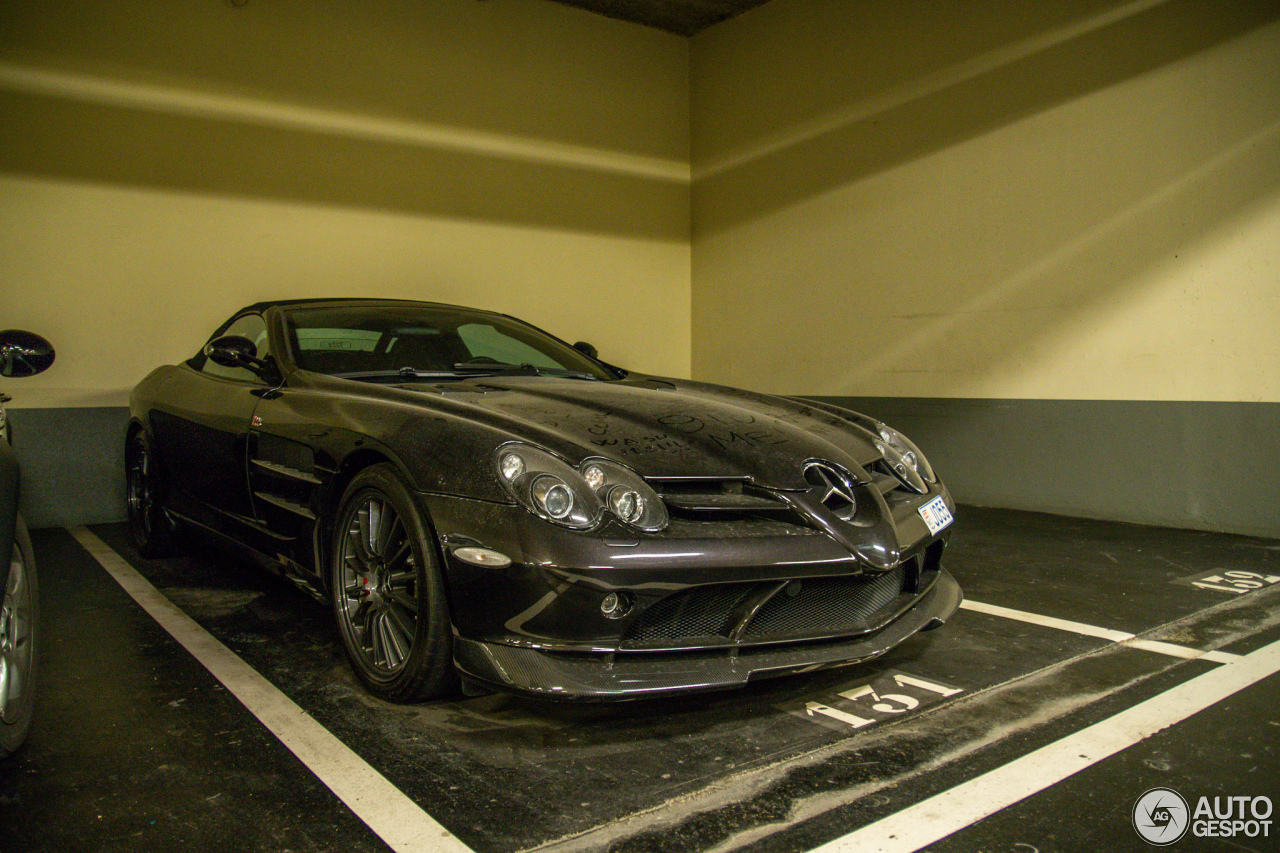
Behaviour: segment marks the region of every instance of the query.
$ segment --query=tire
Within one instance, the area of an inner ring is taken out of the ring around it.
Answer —
[[[335,519],[330,568],[331,599],[347,656],[358,677],[373,695],[391,702],[417,702],[446,695],[457,690],[458,678],[452,659],[452,632],[435,536],[405,481],[391,464],[379,464],[360,471],[346,488]]]
[[[164,510],[164,500],[167,494],[166,487],[149,440],[143,431],[137,430],[127,439],[125,464],[126,474],[126,507],[131,538],[137,550],[145,558],[156,558],[172,555],[179,550],[180,540],[178,525]]]
[[[38,580],[30,539],[20,518],[17,524],[8,580],[0,607],[0,759],[6,758],[23,744],[29,730],[33,714],[38,671],[40,630]]]

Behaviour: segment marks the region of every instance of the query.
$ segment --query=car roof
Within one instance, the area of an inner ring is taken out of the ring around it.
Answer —
[[[385,306],[393,306],[398,305],[453,309],[492,314],[496,312],[464,306],[443,303],[402,299],[368,298],[308,298],[262,301],[245,307],[236,312],[236,316],[252,312],[260,313],[272,307],[302,307],[314,305],[339,306],[347,305],[352,306],[370,305]]]

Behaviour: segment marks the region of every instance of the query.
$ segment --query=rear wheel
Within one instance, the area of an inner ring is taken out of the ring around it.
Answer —
[[[135,546],[141,555],[148,558],[168,556],[178,549],[179,532],[176,524],[164,510],[163,505],[165,494],[164,484],[148,439],[143,431],[137,431],[129,437],[126,447],[126,492],[127,514],[131,536]]]
[[[381,463],[357,473],[346,490],[336,520],[332,554],[331,597],[346,652],[358,677],[375,696],[393,702],[423,701],[454,691],[458,679],[452,663],[452,634],[434,536],[409,489],[394,467]]]
[[[24,742],[30,726],[34,706],[38,659],[39,619],[37,574],[29,538],[20,520],[16,527],[8,578],[0,605],[0,758],[7,757]]]

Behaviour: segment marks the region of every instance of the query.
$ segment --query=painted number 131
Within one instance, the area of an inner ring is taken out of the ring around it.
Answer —
[[[906,693],[878,693],[871,685],[867,684],[836,694],[842,698],[856,702],[870,702],[870,710],[887,715],[903,714],[920,706],[920,700]],[[820,714],[858,728],[873,724],[877,719],[864,717],[819,703],[810,701],[806,703],[806,711],[808,715]],[[946,697],[962,692],[959,688],[951,688],[909,675],[896,673],[891,676],[899,689],[912,688]]]

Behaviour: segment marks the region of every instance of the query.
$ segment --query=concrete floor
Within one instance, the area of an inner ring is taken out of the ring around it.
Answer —
[[[1280,803],[1280,677],[1265,669],[1248,686],[1179,713],[1173,725],[1058,776],[1046,758],[1041,782],[1029,796],[960,787],[984,773],[1003,774],[1034,750],[1074,747],[1076,739],[1153,709],[1163,714],[1210,689],[1217,675],[1256,664],[1280,638],[1280,542],[962,506],[946,562],[970,601],[943,629],[915,638],[873,664],[755,684],[745,690],[677,700],[572,707],[497,695],[415,706],[392,706],[366,696],[349,673],[328,610],[271,575],[206,548],[168,561],[145,561],[132,552],[120,525],[92,529],[152,585],[473,851],[807,851],[844,837],[845,849],[864,848],[882,830],[881,849],[1068,851],[1150,849],[1130,823],[1135,800],[1153,786],[1174,788],[1194,807],[1199,796],[1266,796]],[[67,531],[50,528],[33,535],[41,572],[45,636],[41,693],[28,746],[0,768],[0,851],[193,850],[365,851],[390,848],[219,681],[148,615]],[[1177,850],[1280,850],[1280,814],[1268,837],[1184,837]],[[934,833],[911,845],[892,832],[894,814]],[[920,803],[934,796],[939,816],[916,821]],[[1170,646],[1135,647],[1127,635]],[[1222,591],[1244,580],[1245,593]]]

